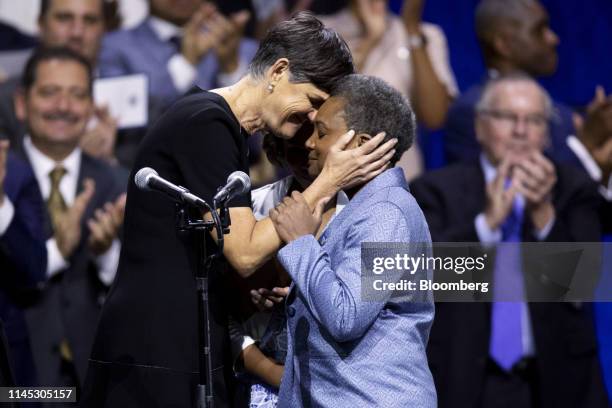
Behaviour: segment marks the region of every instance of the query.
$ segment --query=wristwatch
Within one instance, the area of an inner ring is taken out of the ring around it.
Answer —
[[[427,38],[423,33],[419,33],[419,35],[408,35],[408,48],[411,50],[424,48],[427,44]]]

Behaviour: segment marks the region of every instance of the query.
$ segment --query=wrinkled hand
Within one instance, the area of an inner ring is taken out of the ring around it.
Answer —
[[[363,25],[365,37],[368,41],[375,42],[379,41],[383,36],[386,29],[387,2],[384,0],[357,0],[355,4],[358,18]]]
[[[588,150],[591,151],[599,147],[612,137],[612,96],[606,96],[603,87],[598,86],[596,90],[595,95],[588,107],[582,124],[578,126],[577,131],[579,138]]]
[[[184,35],[182,40],[181,51],[184,57],[193,65],[197,65],[205,54],[213,49],[218,59],[222,72],[232,72],[237,68],[239,55],[239,47],[244,29],[250,17],[250,13],[245,10],[234,14],[228,18],[218,11],[215,5],[209,2],[205,2],[185,26]]]
[[[305,235],[315,234],[321,224],[323,209],[329,199],[323,199],[318,202],[314,212],[311,211],[306,201],[301,193],[294,191],[290,197],[285,197],[283,201],[275,208],[270,211],[270,217],[279,236],[284,242],[288,243]]]
[[[404,0],[401,17],[405,27],[408,33],[413,34],[418,34],[420,31],[420,25],[422,21],[422,16],[425,3],[425,0]]]
[[[546,203],[551,201],[551,195],[552,189],[557,181],[555,168],[551,162],[539,151],[535,151],[527,157],[516,162],[513,171],[513,181],[516,181],[516,186],[517,192],[521,193],[525,198],[528,207],[535,208]]]
[[[280,304],[286,298],[289,293],[289,287],[284,287],[282,288],[276,287],[271,290],[263,288],[256,290],[250,290],[251,300],[256,307],[261,311],[269,310],[277,304]]]
[[[384,139],[386,133],[382,132],[355,149],[344,150],[353,138],[355,133],[351,130],[337,140],[335,144],[331,146],[322,170],[318,178],[318,183],[332,184],[331,190],[334,194],[341,189],[347,189],[365,183],[380,174],[388,168],[389,162],[395,153],[394,147],[397,143],[397,139],[392,139],[379,146]]]
[[[230,73],[237,69],[239,61],[239,50],[240,44],[246,25],[250,18],[250,13],[244,10],[237,13],[233,14],[228,18],[219,13],[215,17],[210,23],[209,28],[211,32],[216,38],[214,44],[214,51],[219,61],[221,72]]]
[[[2,205],[4,201],[4,183],[6,176],[6,164],[9,146],[10,145],[8,140],[0,140],[0,205]]]
[[[513,172],[513,178],[518,192],[524,196],[526,200],[526,208],[536,229],[541,230],[551,221],[555,213],[554,207],[552,204],[552,190],[557,180],[555,168],[549,160],[538,151],[534,151],[528,157],[518,161],[514,167]]]
[[[85,211],[95,191],[95,182],[90,179],[86,179],[83,184],[83,190],[76,198],[74,204],[63,213],[57,216],[54,222],[55,232],[55,238],[60,252],[66,260],[70,257],[80,242],[81,236],[81,221]]]
[[[503,223],[510,213],[515,195],[518,189],[513,181],[507,189],[505,183],[509,176],[512,163],[512,158],[506,157],[498,167],[496,176],[486,187],[486,202],[484,215],[488,226],[493,230],[498,229]]]
[[[115,202],[105,204],[103,209],[98,209],[95,211],[94,218],[88,220],[87,224],[90,232],[88,244],[90,249],[94,255],[100,255],[105,253],[111,246],[114,239],[117,238],[118,233],[123,223],[126,199],[126,195],[122,194]]]
[[[110,163],[114,162],[114,150],[117,134],[117,120],[111,116],[110,112],[107,106],[95,108],[94,112],[97,122],[95,126],[87,131],[83,136],[80,142],[81,148],[87,153],[92,156]]]

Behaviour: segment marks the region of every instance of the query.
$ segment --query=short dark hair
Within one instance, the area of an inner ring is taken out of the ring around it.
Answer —
[[[382,131],[386,132],[385,141],[392,139],[397,139],[396,152],[391,161],[392,166],[398,161],[404,152],[410,148],[414,140],[416,131],[416,122],[415,115],[408,101],[401,93],[381,79],[371,76],[356,74],[352,74],[341,79],[337,84],[331,96],[336,97],[341,97],[345,99],[344,113],[347,127],[354,130],[357,134],[364,133],[373,136]]]
[[[496,54],[493,42],[493,35],[506,25],[519,26],[529,6],[538,2],[535,0],[481,0],[476,8],[475,15],[475,29],[478,40],[486,58]]]
[[[48,12],[51,5],[51,0],[41,0],[40,3],[39,19],[40,19],[44,18],[47,13]],[[105,0],[99,0],[101,9],[101,11],[104,15],[104,11],[105,7],[104,6]]]
[[[35,82],[38,68],[41,63],[53,60],[70,61],[80,64],[85,68],[88,78],[88,89],[90,94],[92,93],[93,81],[93,74],[91,65],[88,60],[75,51],[65,47],[52,47],[48,48],[42,47],[37,50],[31,55],[26,64],[21,80],[21,86],[23,90],[27,92],[32,87]]]
[[[52,0],[41,0],[40,2],[40,6],[39,19],[42,19],[47,13],[50,7],[50,4]]]
[[[289,62],[290,81],[299,83],[309,82],[325,92],[331,92],[336,82],[342,77],[354,73],[354,68],[351,53],[346,43],[337,32],[324,26],[322,22],[308,12],[299,12],[291,19],[280,23],[271,28],[261,43],[249,67],[250,74],[255,78],[261,78],[269,67],[280,58],[287,58]]]

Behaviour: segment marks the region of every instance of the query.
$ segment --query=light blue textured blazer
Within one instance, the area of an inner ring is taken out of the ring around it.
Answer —
[[[395,168],[386,171],[364,186],[331,222],[318,241],[311,235],[304,236],[292,242],[279,251],[278,258],[294,281],[287,301],[288,335],[288,353],[280,390],[279,407],[354,407],[417,407],[421,408],[436,407],[437,403],[435,389],[426,356],[426,346],[434,314],[433,300],[429,292],[423,302],[410,302],[388,297],[380,301],[362,300],[361,295],[361,242],[422,242],[431,252],[431,237],[423,214],[410,192],[401,169]]]

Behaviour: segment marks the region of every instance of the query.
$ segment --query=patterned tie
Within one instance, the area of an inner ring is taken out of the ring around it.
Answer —
[[[47,206],[53,227],[55,230],[57,223],[58,217],[66,211],[67,207],[63,197],[59,189],[60,182],[67,172],[61,165],[57,165],[49,174],[51,186],[49,197],[47,201]]]
[[[58,164],[49,174],[51,185],[49,197],[47,201],[47,205],[54,231],[56,228],[58,218],[66,211],[67,207],[64,199],[59,189],[60,182],[67,172],[65,168]],[[67,339],[63,338],[60,343],[59,348],[60,356],[64,361],[71,362],[73,361],[72,351]]]
[[[500,367],[507,371],[511,370],[515,363],[519,361],[523,355],[521,316],[524,302],[519,301],[525,298],[523,276],[521,270],[521,250],[520,246],[523,215],[523,205],[515,198],[512,211],[502,227],[502,236],[503,242],[497,247],[494,275],[493,296],[490,347],[489,351],[492,358]]]

